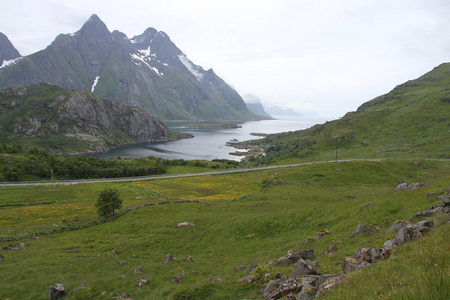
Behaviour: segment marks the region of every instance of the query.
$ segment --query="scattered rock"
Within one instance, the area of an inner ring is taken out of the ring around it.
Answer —
[[[403,243],[408,242],[413,239],[422,236],[422,234],[417,226],[418,225],[411,225],[407,224],[404,228],[400,229],[395,237],[394,236],[393,242],[395,246],[397,246]]]
[[[402,190],[406,190],[407,188],[407,183],[405,182],[401,182],[403,183],[398,184],[395,190],[396,191]]]
[[[211,283],[223,281],[223,279],[221,277],[217,276],[216,277],[207,279],[206,281],[208,282],[212,282]]]
[[[149,280],[145,279],[140,278],[142,279],[137,280],[137,287],[140,288],[145,285],[149,283]]]
[[[351,236],[352,237],[354,237],[359,234],[368,234],[373,232],[374,230],[372,228],[359,224],[358,224]]]
[[[426,185],[424,182],[422,183],[413,183],[409,185],[408,185],[407,189],[410,190],[414,190],[420,187],[422,187]]]
[[[362,210],[371,206],[375,204],[376,202],[374,201],[372,201],[368,203],[363,206],[359,209],[359,212],[362,212]]]
[[[62,284],[58,284],[58,283],[54,285],[48,287],[47,292],[47,298],[53,300],[61,299],[62,298],[66,296],[65,286]]]
[[[294,264],[293,265],[293,270],[290,276],[290,278],[295,277],[307,275],[320,275],[320,273],[316,268],[314,264],[310,262],[308,262],[302,259],[301,259]]]
[[[344,257],[341,264],[342,264],[343,271],[345,274],[349,273],[353,271],[362,269],[362,268],[371,266],[371,264],[367,262],[359,262],[356,258],[352,257]]]
[[[376,249],[372,248],[362,248],[355,251],[355,253],[354,258],[358,260],[360,262],[364,262],[371,263],[375,262],[375,261],[383,258],[380,251]]]
[[[314,300],[317,294],[318,289],[316,287],[308,286],[303,286],[301,291],[300,292],[297,296],[297,300]]]
[[[195,224],[191,222],[181,222],[183,223],[178,223],[176,227],[191,227],[195,226]]]
[[[132,299],[130,294],[126,292],[127,293],[122,294],[121,296],[113,297],[111,298],[114,299]]]
[[[312,259],[314,256],[314,250],[312,249],[303,249],[299,250],[288,250],[287,257],[294,263],[298,261],[300,259]]]
[[[269,262],[267,265],[268,266],[285,266],[290,265],[294,262],[288,257],[282,257],[278,259],[279,260]]]
[[[258,267],[258,265],[253,263],[249,266],[249,267],[247,271],[247,275],[249,275],[254,269]]]
[[[335,245],[331,245],[333,246],[329,246],[326,250],[324,250],[321,254],[329,256],[330,255],[338,250],[338,249]]]
[[[247,283],[252,282],[253,278],[253,276],[252,275],[248,275],[238,280],[238,283]]]
[[[439,196],[439,198],[443,198],[443,201],[442,199],[444,206],[445,207],[449,207],[450,205],[450,195],[441,195],[443,196]]]
[[[22,242],[14,246],[12,245],[3,246],[3,250],[18,250],[26,246],[31,245],[29,242]]]
[[[406,221],[400,220],[398,220],[393,223],[393,224],[387,231],[388,234],[396,233],[399,230],[404,227],[408,224]]]
[[[342,275],[331,275],[331,277],[327,279],[324,283],[320,285],[317,293],[316,297],[320,297],[324,295],[326,293],[334,289],[338,284],[342,278]]]
[[[163,261],[164,265],[165,263],[169,263],[169,262],[173,261],[174,258],[172,254],[167,254],[164,259]]]
[[[194,262],[193,258],[191,257],[193,256],[188,256],[184,258],[183,261],[186,262]]]
[[[143,272],[143,268],[142,266],[138,266],[134,271],[133,273],[134,275],[138,274],[142,274]]]
[[[176,275],[172,277],[171,276],[171,281],[176,283],[180,283],[185,276],[185,273],[183,269],[181,273]]]
[[[241,271],[245,269],[246,268],[245,265],[240,265],[236,267],[235,270],[235,271],[239,272],[237,271]]]
[[[419,182],[413,183],[409,185],[405,182],[402,182],[397,186],[395,190],[397,191],[402,190],[414,190],[420,187],[422,187],[426,185],[423,181],[423,183],[417,183]]]
[[[269,282],[264,291],[264,297],[267,299],[278,299],[283,297],[291,293],[299,293],[302,288],[302,284],[295,279],[291,278],[282,278],[277,280],[273,280]]]
[[[393,241],[394,240],[388,240],[386,241],[385,241],[382,249],[381,250],[381,255],[386,258],[389,257],[392,251],[396,247]]]
[[[314,238],[317,239],[321,239],[323,236],[331,234],[330,233],[327,229],[327,231],[320,232],[316,234]]]

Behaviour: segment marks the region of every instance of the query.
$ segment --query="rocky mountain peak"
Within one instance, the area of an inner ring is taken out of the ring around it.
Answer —
[[[111,34],[106,25],[96,14],[93,14],[77,33],[77,35],[80,35],[90,39],[101,38],[110,38]]]
[[[149,44],[158,32],[156,29],[150,27],[146,29],[143,34],[135,36],[130,40],[134,43],[138,46],[139,46],[142,44]]]
[[[49,82],[70,90],[80,90],[89,91],[100,97],[121,102],[125,104],[138,106],[145,109],[153,115],[168,120],[208,119],[239,120],[257,117],[249,112],[239,94],[211,71],[206,73],[200,66],[196,65],[174,44],[166,33],[150,27],[142,34],[129,39],[126,35],[119,31],[110,32],[104,22],[94,13],[78,32],[59,35],[50,46],[19,61],[15,65],[0,69],[0,89],[15,86],[27,86],[44,82]]]
[[[0,67],[3,63],[3,61],[7,61],[15,59],[22,56],[20,54],[10,41],[6,35],[0,32]]]

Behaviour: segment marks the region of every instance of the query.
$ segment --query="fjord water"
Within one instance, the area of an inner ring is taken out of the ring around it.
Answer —
[[[316,124],[321,124],[325,122],[324,118],[317,117],[295,116],[297,117],[285,116],[275,116],[275,120],[252,121],[239,124],[243,128],[223,129],[218,129],[204,128],[200,129],[186,128],[186,123],[179,123],[167,124],[172,131],[187,132],[195,137],[171,142],[151,142],[128,145],[117,148],[106,153],[98,154],[96,156],[101,158],[122,157],[140,157],[153,156],[167,159],[206,160],[221,159],[240,160],[242,157],[230,155],[231,152],[242,151],[226,145],[226,143],[232,140],[246,141],[261,138],[257,136],[251,135],[251,133],[258,133],[271,134],[299,130],[308,128]]]

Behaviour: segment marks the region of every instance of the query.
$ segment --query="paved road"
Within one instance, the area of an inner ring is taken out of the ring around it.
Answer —
[[[312,162],[295,164],[285,165],[269,166],[246,168],[223,170],[211,171],[202,173],[182,174],[175,174],[157,175],[136,177],[116,178],[93,179],[75,180],[42,181],[36,182],[18,182],[0,183],[0,187],[11,186],[26,186],[49,185],[71,185],[83,183],[95,183],[118,182],[150,180],[161,179],[176,178],[189,177],[202,176],[224,174],[265,170],[294,167],[325,163],[330,163],[352,161],[382,161],[387,159],[344,159],[346,160]],[[450,160],[441,159],[427,159],[425,160],[445,161],[449,162]]]

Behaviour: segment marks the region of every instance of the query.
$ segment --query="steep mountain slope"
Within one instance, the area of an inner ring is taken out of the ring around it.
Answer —
[[[247,110],[244,102],[239,94],[214,73],[212,69],[206,71],[191,62],[186,56],[170,39],[164,32],[149,28],[142,34],[131,39],[119,31],[110,32],[98,16],[94,15],[76,33],[60,35],[45,49],[22,59],[17,64],[0,70],[0,88],[4,88],[49,82],[67,89],[91,91],[97,96],[144,108],[151,114],[160,118],[169,120],[180,119],[252,119],[257,118]]]
[[[265,157],[261,156],[259,160],[270,161],[289,158],[297,158],[315,160],[366,157],[413,157],[450,158],[450,63],[445,63],[417,79],[409,81],[396,87],[390,92],[361,105],[356,112],[349,113],[340,119],[297,132],[272,135],[265,139],[253,142],[264,147],[269,146]]]
[[[58,153],[85,152],[96,152],[105,151],[123,144],[156,140],[167,140],[170,136],[170,132],[164,124],[150,116],[146,111],[140,108],[123,105],[115,101],[100,99],[87,92],[69,91],[54,85],[41,84],[28,87],[16,87],[0,91],[0,140],[5,143],[12,143],[31,146],[39,146]]]
[[[7,37],[7,36],[0,32],[0,69],[13,64],[20,60],[21,56],[19,52],[17,50],[12,44]]]
[[[263,106],[260,98],[254,95],[250,94],[247,94],[243,96],[243,98],[248,109],[249,110],[255,114],[263,118],[268,119],[272,119],[272,116],[268,114],[265,110]]]

